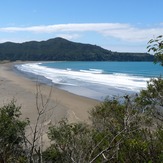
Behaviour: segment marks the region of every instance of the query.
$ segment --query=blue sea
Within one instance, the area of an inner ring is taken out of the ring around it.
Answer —
[[[52,83],[55,86],[72,93],[91,98],[103,101],[107,97],[117,96],[121,96],[126,94],[139,93],[141,89],[146,89],[147,85],[147,81],[148,81],[152,78],[160,77],[163,73],[163,68],[159,65],[152,62],[44,62],[42,63],[33,63],[19,64],[15,66],[18,70],[33,78],[42,80],[42,82],[46,82],[48,84]]]

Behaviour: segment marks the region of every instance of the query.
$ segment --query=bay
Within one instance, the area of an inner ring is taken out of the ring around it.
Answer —
[[[152,62],[43,62],[41,63],[31,63],[16,65],[14,66],[20,71],[32,76],[33,78],[42,79],[42,83],[45,80],[47,84],[52,83],[59,88],[70,92],[76,94],[103,101],[108,95],[110,97],[115,96],[121,96],[126,94],[139,93],[141,89],[146,89],[147,85],[147,81],[148,81],[152,78],[158,77],[163,74],[163,68],[159,65]]]

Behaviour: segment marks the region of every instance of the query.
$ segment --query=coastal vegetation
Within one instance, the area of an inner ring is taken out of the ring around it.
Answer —
[[[60,163],[74,163],[78,162],[82,163],[121,162],[131,163],[138,162],[159,163],[163,162],[163,80],[161,77],[156,79],[151,79],[147,84],[147,89],[142,91],[138,94],[132,96],[126,95],[122,97],[115,97],[111,99],[107,99],[103,102],[90,110],[89,115],[90,123],[88,124],[83,122],[75,123],[70,123],[65,119],[61,120],[58,124],[50,126],[48,130],[48,136],[51,142],[50,146],[43,151],[43,146],[35,143],[39,140],[41,135],[36,135],[41,131],[38,127],[38,123],[41,116],[46,112],[48,100],[43,100],[41,95],[39,95],[39,88],[36,95],[36,105],[38,102],[40,96],[43,108],[37,105],[38,114],[37,121],[34,130],[31,134],[33,134],[31,142],[28,139],[26,133],[26,129],[30,124],[29,120],[22,120],[18,117],[21,115],[20,108],[16,106],[14,101],[0,108],[0,162],[5,163],[13,163],[11,162],[24,163],[28,162],[33,163],[37,162],[40,163],[47,162],[51,163],[55,162]],[[150,51],[152,50],[156,56],[156,62],[163,63],[162,42],[162,36],[158,39],[150,41],[148,47]]]
[[[162,79],[155,79],[148,84],[148,88],[135,97],[126,96],[119,98],[108,99],[94,108],[89,112],[90,118],[90,125],[82,122],[76,123],[70,123],[65,119],[61,120],[57,125],[52,125],[49,127],[48,134],[51,144],[48,148],[43,151],[42,144],[36,142],[41,139],[40,129],[37,129],[38,123],[35,127],[35,130],[29,134],[33,134],[31,142],[28,140],[28,136],[26,133],[26,129],[30,124],[29,120],[23,120],[19,119],[20,113],[20,107],[17,107],[13,101],[9,104],[0,108],[0,143],[1,147],[0,154],[0,162],[5,163],[5,162],[10,163],[14,162],[23,163],[30,162],[28,163],[59,162],[57,163],[79,162],[83,163],[87,162],[91,163],[100,162],[154,162],[162,163],[163,159],[163,120],[162,103],[160,103],[163,87],[160,87],[160,82],[162,86]],[[42,108],[38,114],[38,118],[42,113]],[[158,94],[154,93],[156,89]]]
[[[11,42],[1,43],[0,46],[0,60],[7,60],[14,61],[18,60],[27,61],[153,61],[154,57],[151,55],[147,53],[143,53],[115,52],[108,50],[102,48],[96,45],[78,43],[72,42],[62,38],[57,38],[53,39],[50,39],[46,41],[36,42],[38,41],[33,41],[21,43],[15,43]]]

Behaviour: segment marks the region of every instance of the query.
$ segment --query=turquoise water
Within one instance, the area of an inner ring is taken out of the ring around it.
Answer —
[[[152,62],[50,62],[48,63],[32,63],[20,65],[16,65],[17,69],[23,72],[31,74],[35,76],[41,76],[47,79],[56,86],[60,88],[76,94],[96,99],[100,100],[104,100],[108,96],[121,95],[134,93],[138,93],[141,89],[146,89],[147,83],[151,78],[158,77],[163,74],[163,68],[159,65]]]
[[[162,68],[159,64],[155,64],[152,62],[54,62],[50,63],[43,63],[40,65],[52,68],[65,69],[70,69],[75,71],[86,70],[92,70],[90,69],[101,70],[102,72],[103,73],[110,74],[117,73],[121,73],[131,75],[138,75],[146,77],[157,77],[163,74],[163,66]]]

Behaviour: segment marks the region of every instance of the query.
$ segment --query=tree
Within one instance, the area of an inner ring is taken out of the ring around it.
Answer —
[[[160,78],[152,79],[147,83],[147,88],[146,90],[142,90],[139,95],[136,99],[136,101],[140,108],[143,112],[145,111],[149,111],[150,114],[152,114],[152,117],[161,120],[163,123],[163,80],[160,76]]]
[[[25,136],[24,137],[24,143],[26,154],[27,162],[32,163],[43,163],[42,156],[43,149],[45,145],[45,143],[43,139],[43,136],[45,136],[48,128],[48,126],[51,122],[51,117],[53,114],[53,110],[55,106],[54,105],[51,109],[48,105],[49,104],[52,91],[52,87],[50,87],[50,89],[49,93],[46,98],[42,93],[41,85],[37,82],[36,85],[36,108],[37,114],[36,119],[34,124],[32,125],[29,123],[26,128],[27,131]]]
[[[47,160],[51,159],[55,162],[59,162],[61,163],[65,162],[69,163],[76,162],[87,162],[90,151],[90,149],[92,149],[93,144],[92,135],[92,131],[89,125],[82,123],[74,123],[68,124],[67,120],[63,120],[59,122],[59,126],[51,126],[49,130],[49,137],[52,142],[53,142],[51,147],[44,153],[44,158]],[[51,158],[47,157],[52,153]]]
[[[147,84],[147,90],[142,90],[140,93],[139,97],[136,99],[143,108],[144,109],[149,109],[151,110],[153,115],[157,116],[157,120],[159,118],[163,123],[163,81],[162,77],[160,77],[156,79],[151,79]],[[163,67],[163,35],[161,35],[153,39],[151,39],[148,43],[148,47],[147,45],[148,52],[153,52],[153,53],[155,57],[155,63],[160,63]]]
[[[36,106],[37,114],[35,124],[31,125],[29,119],[23,120],[20,119],[21,112],[20,111],[21,107],[17,106],[16,105],[14,100],[11,101],[8,105],[4,105],[4,106],[0,108],[0,162],[3,163],[11,163],[15,162],[20,163],[18,162],[27,163],[25,162],[32,163],[41,163],[43,162],[42,158],[42,154],[44,142],[43,141],[43,137],[46,133],[48,128],[48,124],[46,124],[51,122],[51,117],[53,112],[53,108],[49,108],[48,105],[50,99],[52,88],[51,86],[50,91],[47,97],[43,96],[42,92],[41,87],[37,82],[36,85]]]
[[[153,52],[155,57],[155,63],[160,63],[163,67],[163,35],[161,35],[155,38],[156,39],[151,39],[148,43],[147,49],[148,47],[148,52]]]
[[[94,108],[90,111],[90,115],[91,125],[77,124],[69,124],[65,121],[61,121],[59,125],[50,127],[49,134],[52,144],[48,150],[44,154],[44,158],[49,161],[56,162],[80,162],[82,163],[87,162],[91,163],[98,162],[161,162],[163,161],[163,152],[162,154],[163,147],[162,142],[163,138],[162,123],[155,124],[154,119],[149,116],[148,111],[142,112],[139,104],[135,102],[135,98],[132,98],[128,96],[118,99],[113,99],[107,100],[102,103]]]
[[[20,115],[21,115],[20,108],[15,105],[15,101],[13,99],[9,104],[5,105],[4,106],[0,108],[0,162],[3,163],[22,162],[26,160],[25,153],[23,146],[25,131],[25,127],[27,126],[28,122],[29,121],[23,121],[19,119]]]
[[[162,142],[155,136],[157,128],[160,132],[161,131],[159,127],[155,125],[154,120],[149,116],[148,112],[142,112],[139,105],[135,102],[135,98],[132,98],[127,95],[120,99],[115,99],[106,101],[99,106],[96,106],[91,112],[91,117],[93,124],[93,126],[97,129],[98,133],[103,133],[103,137],[98,142],[102,141],[98,146],[101,150],[95,156],[92,160],[95,162],[101,157],[101,162],[107,161],[110,162],[146,162],[150,161],[155,162],[160,162],[162,154],[161,150],[163,149],[163,146],[159,145],[157,148],[155,142]],[[156,151],[153,155],[152,151]],[[97,160],[94,158],[98,158]],[[104,159],[103,154],[105,157]]]

